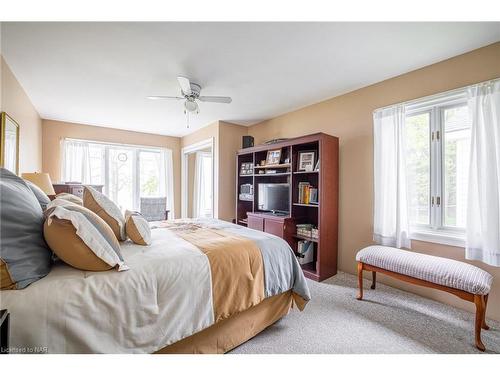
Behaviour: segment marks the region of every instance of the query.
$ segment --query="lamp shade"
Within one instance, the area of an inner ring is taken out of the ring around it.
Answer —
[[[49,174],[47,173],[22,173],[22,178],[31,182],[36,185],[43,191],[48,195],[55,195],[55,192],[53,188],[51,179]]]

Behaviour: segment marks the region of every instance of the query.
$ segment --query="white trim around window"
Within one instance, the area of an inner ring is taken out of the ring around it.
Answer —
[[[445,183],[444,179],[445,173],[445,156],[444,152],[445,128],[445,122],[444,115],[446,110],[461,107],[467,107],[467,98],[465,90],[460,90],[447,94],[443,94],[407,105],[406,112],[406,117],[422,114],[428,114],[430,123],[429,133],[430,151],[430,189],[429,196],[430,202],[429,209],[430,221],[428,225],[416,224],[410,223],[410,239],[449,245],[452,246],[465,247],[465,228],[448,226],[446,225],[444,212],[445,208]]]
[[[458,247],[465,247],[465,231],[439,230],[427,230],[424,228],[415,228],[415,227],[411,229],[410,235],[410,239],[413,240],[421,241],[440,244]]]

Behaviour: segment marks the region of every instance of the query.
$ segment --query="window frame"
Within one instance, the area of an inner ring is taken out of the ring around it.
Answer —
[[[465,90],[449,94],[440,95],[431,99],[421,100],[405,106],[405,118],[420,114],[429,113],[430,173],[429,210],[430,217],[428,225],[410,223],[410,239],[461,247],[465,247],[465,234],[466,228],[459,228],[444,225],[444,201],[443,197],[444,189],[444,179],[445,157],[444,152],[445,128],[444,115],[446,110],[463,106],[467,106],[467,99]]]

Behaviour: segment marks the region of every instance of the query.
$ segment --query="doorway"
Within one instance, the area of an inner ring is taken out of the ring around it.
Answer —
[[[214,139],[212,138],[186,147],[182,149],[182,218],[212,218],[217,216],[216,211],[216,203],[214,198],[215,184],[214,178],[215,174],[214,149]]]

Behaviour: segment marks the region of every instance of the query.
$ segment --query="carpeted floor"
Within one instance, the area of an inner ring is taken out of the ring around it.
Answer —
[[[294,309],[289,314],[254,338],[233,350],[234,354],[292,353],[296,354],[305,353],[480,353],[474,346],[474,315],[465,311],[378,283],[375,291],[369,289],[370,282],[366,279],[364,301],[356,301],[355,296],[357,291],[356,278],[352,275],[341,273],[321,283],[309,281],[312,298],[303,313]],[[488,353],[500,353],[500,323],[488,319],[489,331],[483,330],[482,337]]]

